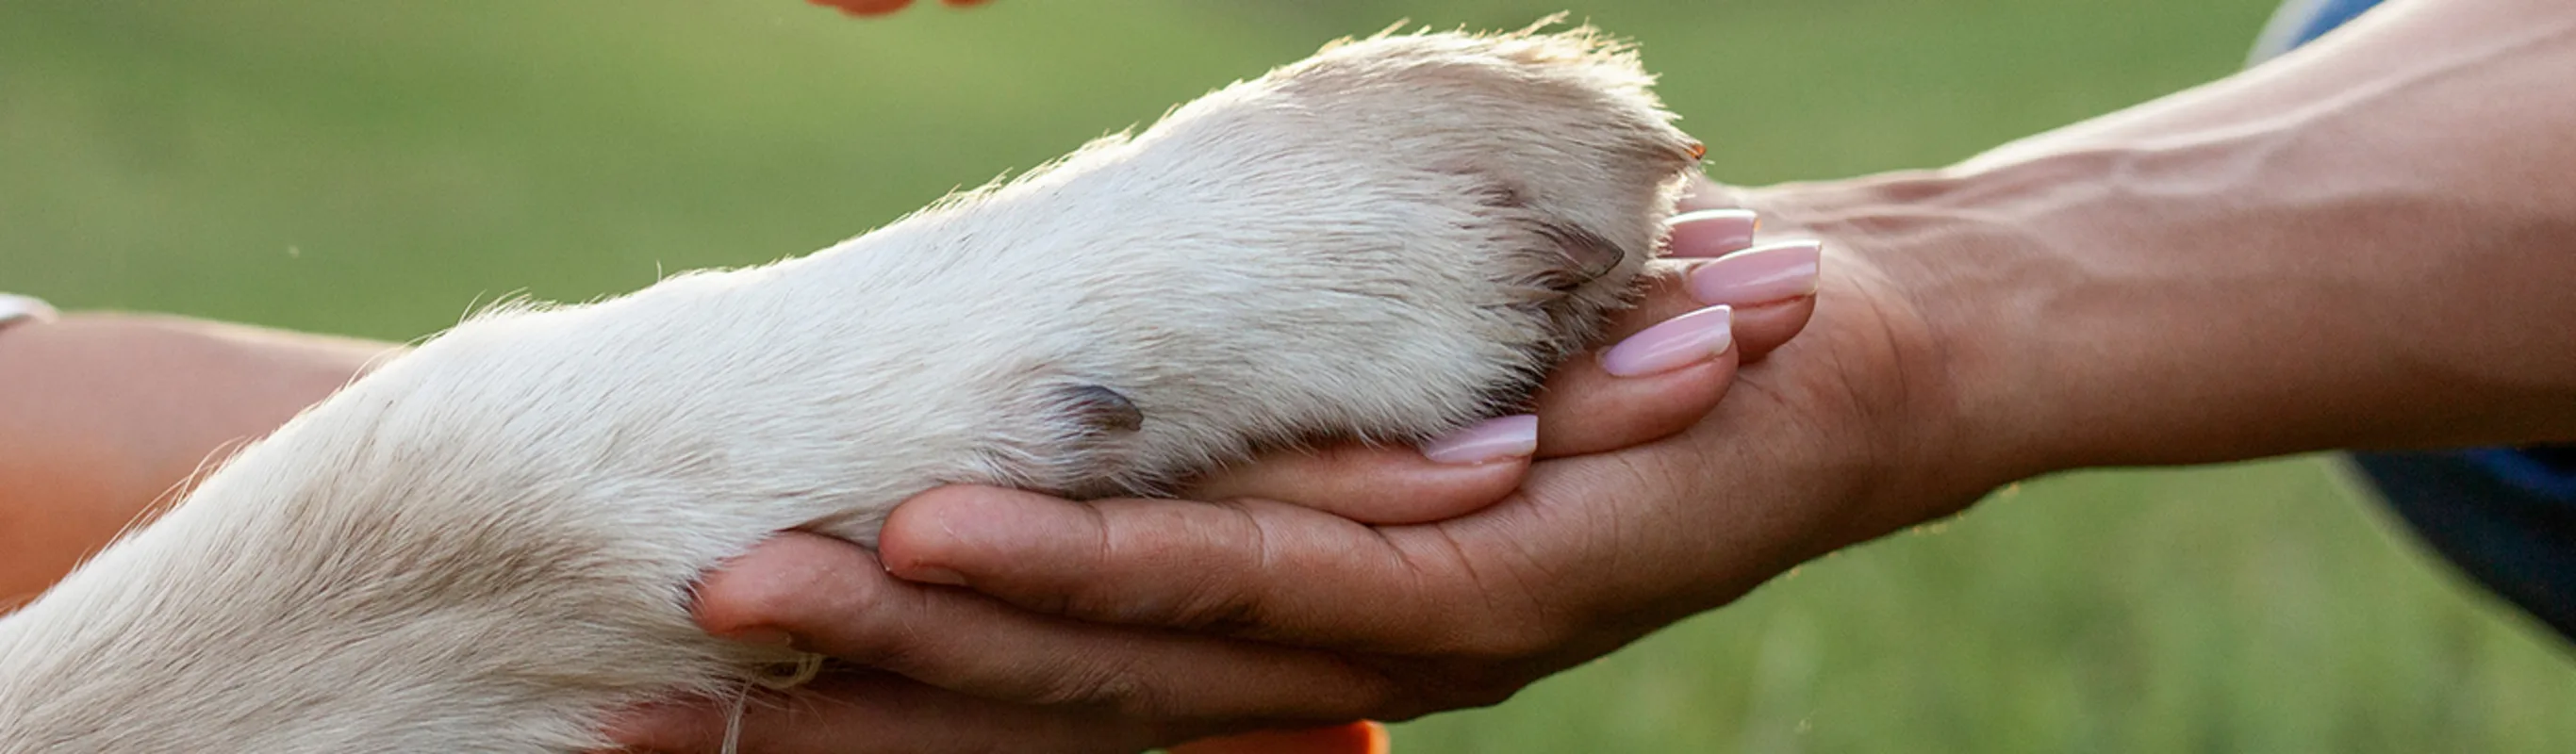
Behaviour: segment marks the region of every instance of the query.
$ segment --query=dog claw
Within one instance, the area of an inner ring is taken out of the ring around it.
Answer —
[[[1078,423],[1101,433],[1121,433],[1138,431],[1143,427],[1144,417],[1140,409],[1122,393],[1102,385],[1082,385],[1067,391],[1067,400]]]
[[[1614,243],[1598,235],[1582,229],[1560,225],[1547,225],[1541,231],[1555,243],[1573,266],[1568,277],[1557,286],[1558,290],[1569,291],[1610,273],[1626,260],[1627,254]]]

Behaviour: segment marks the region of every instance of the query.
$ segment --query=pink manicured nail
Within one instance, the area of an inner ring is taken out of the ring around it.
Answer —
[[[1714,306],[1676,317],[1636,333],[1603,353],[1600,360],[1604,370],[1615,376],[1630,377],[1662,373],[1707,360],[1727,351],[1732,346],[1731,309],[1726,306]]]
[[[1758,225],[1758,219],[1754,211],[1738,209],[1711,209],[1678,214],[1668,220],[1669,234],[1667,250],[1669,256],[1681,258],[1703,258],[1723,256],[1751,245]]]
[[[1536,448],[1538,421],[1536,415],[1514,415],[1487,420],[1425,444],[1420,450],[1426,458],[1441,464],[1472,465],[1534,454]]]
[[[1803,240],[1775,243],[1739,251],[1700,266],[1689,274],[1686,286],[1695,299],[1706,304],[1747,305],[1773,302],[1813,295],[1817,289],[1822,245],[1820,241]]]

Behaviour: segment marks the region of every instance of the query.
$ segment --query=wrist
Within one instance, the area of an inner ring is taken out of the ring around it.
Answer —
[[[1829,239],[1844,254],[1830,265],[1863,268],[1878,282],[1869,305],[1918,319],[1921,338],[1898,363],[1911,406],[1881,431],[1932,432],[1957,447],[1929,455],[1969,481],[1991,485],[2058,470],[2095,466],[2203,463],[2326,449],[2524,442],[2563,436],[2571,421],[2563,349],[2542,336],[2478,337],[2497,322],[2510,334],[2528,323],[2566,321],[2564,296],[2525,294],[2529,289],[2561,290],[2566,267],[2531,252],[2534,220],[2505,213],[2465,218],[2458,201],[2402,181],[2346,181],[2343,196],[2320,201],[2298,186],[2327,184],[2318,171],[2246,170],[2304,135],[2289,133],[2232,143],[2068,149],[1946,170],[1777,187],[1747,197],[1774,220]]]
[[[2106,191],[2101,173],[2116,153],[2063,152],[2004,165],[1888,174],[1760,190],[1750,197],[1770,219],[1828,239],[1842,254],[1834,264],[1856,270],[1858,296],[1884,320],[1910,324],[1887,328],[1892,345],[1885,367],[1896,374],[1881,387],[1903,394],[1903,406],[1870,413],[1870,433],[1914,437],[1907,452],[1889,454],[1892,478],[1972,497],[1997,486],[2050,472],[2093,466],[2188,462],[2259,455],[2255,448],[2288,447],[2277,438],[2248,439],[2280,428],[2206,438],[2214,413],[2246,412],[2248,393],[2211,360],[2219,353],[2243,357],[2252,340],[2213,335],[2249,313],[2228,303],[2262,299],[2259,272],[2192,262],[2177,247],[2235,250],[2201,237],[2184,210]]]
[[[2049,437],[2034,436],[2046,424],[2013,418],[2032,410],[1996,387],[2013,382],[2014,341],[1996,329],[1994,292],[2012,277],[2040,274],[2050,260],[2030,233],[1974,212],[1956,211],[1925,199],[1951,190],[1949,178],[1927,173],[1900,173],[1831,182],[1794,184],[1742,191],[1735,199],[1763,214],[1766,233],[1823,238],[1827,249],[1814,323],[1784,350],[1782,381],[1830,387],[1837,395],[1810,412],[1847,451],[1846,467],[1867,481],[1855,529],[1832,539],[1856,541],[1954,513],[1998,486],[2058,468]],[[1789,350],[1828,355],[1802,362]]]

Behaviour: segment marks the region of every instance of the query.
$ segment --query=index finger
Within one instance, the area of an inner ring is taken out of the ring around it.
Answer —
[[[879,546],[886,568],[899,577],[958,584],[1023,608],[1097,622],[1179,628],[1308,646],[1417,655],[1517,655],[1547,646],[1563,631],[1539,590],[1563,584],[1496,557],[1490,545],[1514,532],[1546,531],[1517,496],[1469,517],[1423,526],[1371,527],[1303,506],[1255,499],[1215,503],[1137,498],[1076,502],[1016,490],[959,486],[927,492],[899,506],[887,523]],[[1526,541],[1532,549],[1557,549],[1548,542]]]

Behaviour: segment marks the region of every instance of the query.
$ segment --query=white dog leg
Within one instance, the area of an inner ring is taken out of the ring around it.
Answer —
[[[942,482],[1003,483],[1071,493],[1146,491],[1266,446],[1314,438],[1418,439],[1512,407],[1548,366],[1580,347],[1627,292],[1699,147],[1667,123],[1634,59],[1584,32],[1557,34],[1393,36],[1348,43],[1186,105],[1135,137],[1105,139],[1012,183],[970,193],[811,256],[747,270],[688,274],[595,306],[491,312],[385,366],[235,458],[168,516],[100,556],[0,626],[0,754],[147,752],[566,752],[592,745],[603,712],[682,687],[720,692],[787,656],[711,638],[691,626],[686,608],[691,578],[775,531],[805,526],[869,544],[890,505]]]

